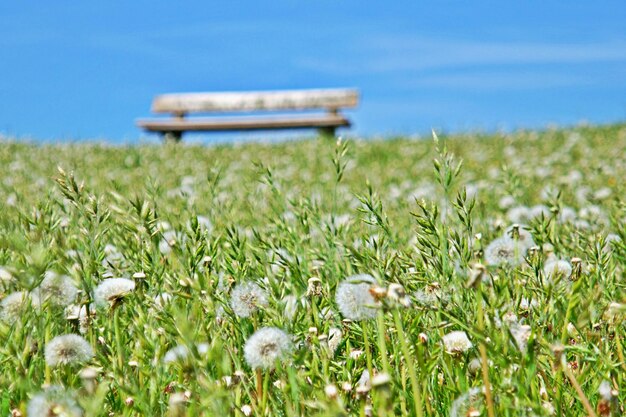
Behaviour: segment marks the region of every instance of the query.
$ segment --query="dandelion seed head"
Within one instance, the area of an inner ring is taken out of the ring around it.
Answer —
[[[32,397],[27,406],[27,417],[48,417],[53,416],[78,417],[83,415],[83,411],[76,401],[71,393],[67,391],[62,387],[53,385],[49,387],[44,391]]]
[[[529,217],[531,219],[539,218],[543,215],[544,219],[548,219],[551,217],[552,213],[549,207],[545,205],[541,204],[534,206],[530,208]]]
[[[78,290],[71,278],[65,275],[61,275],[51,271],[46,271],[44,278],[38,288],[33,293],[36,297],[38,303],[43,303],[47,301],[53,305],[62,306],[67,306],[74,302],[78,294]]]
[[[183,361],[187,359],[191,353],[189,348],[185,345],[179,345],[166,352],[163,358],[163,362],[167,364],[180,361]],[[196,347],[198,354],[202,356],[207,354],[209,347],[209,343],[198,343]]]
[[[376,284],[376,280],[370,274],[360,274],[348,277],[338,285],[335,296],[335,300],[343,316],[348,319],[357,321],[376,317],[377,313],[377,302],[370,292],[370,289]]]
[[[512,223],[526,223],[530,218],[530,210],[527,206],[518,206],[512,207],[508,210],[506,216],[508,221]]]
[[[464,331],[453,331],[443,336],[442,339],[446,352],[452,354],[456,354],[465,352],[473,347],[473,345]]]
[[[454,400],[451,406],[449,415],[452,417],[464,417],[472,415],[484,415],[479,411],[484,410],[484,387],[474,387],[469,390]],[[469,414],[474,412],[478,414]]]
[[[17,291],[19,292],[14,292],[5,297],[0,303],[0,318],[4,321],[8,323],[14,323],[18,319],[19,319],[23,311],[24,307],[26,307],[29,302],[29,294],[22,291]]]
[[[171,252],[173,247],[179,244],[179,242],[183,239],[180,233],[174,230],[168,230],[162,233],[163,237],[159,243],[159,250],[163,255],[167,255]]]
[[[329,330],[327,342],[330,353],[334,353],[337,349],[342,340],[343,333],[341,329],[339,328],[333,327],[329,329]]]
[[[519,245],[523,248],[524,252],[529,248],[536,245],[531,234],[525,225],[514,224],[508,227],[503,235],[512,239],[519,243]]]
[[[4,267],[0,267],[0,283],[7,284],[5,283],[9,283],[14,280],[13,279],[13,275],[11,273],[8,269]]]
[[[285,360],[292,350],[293,346],[289,335],[280,329],[273,327],[267,327],[257,330],[246,342],[244,348],[244,353],[245,359],[249,366],[254,369],[271,369],[275,366],[276,362]]]
[[[513,266],[521,264],[523,260],[527,248],[526,248],[518,241],[514,240],[507,236],[503,236],[494,240],[486,247],[484,257],[485,255],[485,262],[489,265],[503,265],[507,264]]]
[[[553,278],[558,277],[567,278],[571,275],[572,271],[572,265],[568,261],[564,260],[555,259],[547,262],[544,266],[544,275],[548,278]]]
[[[266,292],[256,283],[249,281],[236,285],[233,289],[231,293],[230,305],[234,313],[239,317],[248,317],[260,307],[266,307],[268,304],[268,297]]]
[[[577,214],[575,210],[573,208],[565,206],[566,207],[562,207],[558,215],[558,221],[561,223],[568,223],[572,222],[577,218]]]
[[[295,318],[298,308],[298,303],[299,305],[298,298],[294,295],[287,295],[282,299],[284,306],[283,315],[287,320],[291,321]]]
[[[510,324],[509,329],[518,348],[522,353],[526,353],[527,349],[528,341],[530,337],[532,330],[531,326],[527,325],[523,325],[516,322]]]
[[[54,338],[49,341],[45,347],[45,360],[47,365],[51,367],[55,367],[59,365],[81,363],[89,361],[94,355],[91,345],[81,336],[74,334],[66,334]]]
[[[162,309],[168,304],[169,304],[173,297],[170,293],[164,292],[157,295],[153,298],[155,305],[157,308]]]
[[[135,289],[135,281],[125,278],[109,278],[104,280],[98,285],[94,291],[94,301],[97,307],[103,308],[108,306],[127,295]]]

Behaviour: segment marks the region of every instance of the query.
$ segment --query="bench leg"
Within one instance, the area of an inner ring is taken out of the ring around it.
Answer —
[[[161,131],[164,142],[171,143],[177,143],[181,141],[182,137],[182,132],[178,131],[174,131],[172,132],[162,132]]]
[[[337,128],[332,127],[323,127],[325,128],[320,128],[318,129],[318,133],[321,137],[330,139],[334,139],[336,135],[335,133],[336,129]]]

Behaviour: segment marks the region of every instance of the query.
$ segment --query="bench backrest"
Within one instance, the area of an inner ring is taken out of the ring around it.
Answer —
[[[262,110],[266,111],[287,110],[324,109],[335,111],[340,108],[349,108],[356,107],[358,103],[358,91],[353,89],[319,89],[312,90],[270,91],[244,92],[198,93],[172,94],[165,94],[156,97],[152,104],[152,111],[156,113],[171,113],[181,115],[193,112],[222,112],[253,111]]]

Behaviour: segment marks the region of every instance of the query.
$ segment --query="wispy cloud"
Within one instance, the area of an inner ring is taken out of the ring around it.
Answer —
[[[308,70],[339,75],[345,75],[351,73],[390,73],[448,69],[464,67],[509,65],[510,66],[544,64],[578,64],[602,62],[626,62],[626,40],[617,40],[593,43],[566,43],[487,41],[475,41],[423,38],[407,36],[382,36],[356,40],[346,51],[346,55],[338,60],[308,56],[297,59],[294,64]]]

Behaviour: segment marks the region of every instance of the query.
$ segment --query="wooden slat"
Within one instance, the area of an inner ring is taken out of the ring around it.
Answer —
[[[244,92],[198,93],[168,94],[157,96],[152,103],[152,111],[158,113],[174,113],[179,114],[195,112],[228,112],[266,110],[280,110],[329,109],[350,108],[358,106],[358,91],[354,89],[319,89],[312,90],[270,91]]]
[[[318,128],[350,126],[350,121],[341,115],[313,115],[294,117],[280,116],[282,117],[244,117],[222,118],[200,118],[178,119],[146,119],[137,121],[137,125],[149,131],[160,132],[208,131],[224,131],[276,129]]]

